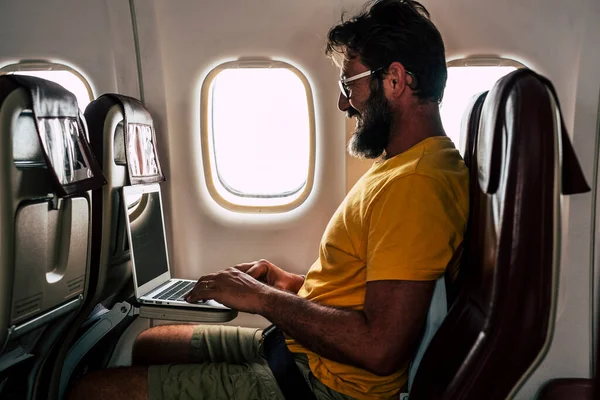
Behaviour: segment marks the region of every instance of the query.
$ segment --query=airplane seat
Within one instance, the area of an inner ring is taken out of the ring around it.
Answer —
[[[124,95],[112,94],[105,94],[89,104],[85,111],[90,133],[92,150],[100,162],[108,182],[107,186],[93,192],[93,198],[97,201],[93,204],[92,218],[101,228],[94,232],[92,240],[92,264],[98,266],[100,271],[97,285],[99,300],[108,309],[116,302],[127,299],[132,296],[131,271],[131,260],[125,222],[122,194],[122,188],[128,185],[145,184],[165,181],[157,154],[155,131],[151,115],[139,100]]]
[[[476,145],[478,136],[481,113],[488,91],[476,94],[472,97],[467,104],[461,123],[459,143],[459,150],[468,169],[469,169],[470,181],[477,180],[477,171],[476,164],[473,160],[476,156]],[[462,256],[467,250],[470,242],[471,212],[467,225],[467,229],[464,236],[462,247],[462,251],[456,252],[461,256],[459,272],[457,277],[453,280],[450,276],[446,275],[446,283],[448,303],[448,308],[451,308],[459,293],[463,285],[465,276],[468,272],[469,265],[466,258]],[[469,197],[471,204],[477,197],[476,186],[471,185]]]
[[[537,399],[540,400],[568,400],[572,399],[583,400],[591,400],[599,398],[594,396],[594,383],[592,379],[576,378],[563,378],[561,379],[554,379],[550,381],[541,389]]]
[[[456,299],[462,285],[465,268],[462,264],[462,255],[465,247],[464,243],[456,252],[456,257],[461,257],[461,265],[458,276],[454,279],[448,272],[436,282],[425,323],[424,328],[409,367],[408,390],[410,392],[421,361],[428,346]],[[467,104],[461,123],[461,132],[459,150],[468,168],[474,155],[474,146],[478,129],[481,110],[487,91],[473,96]],[[400,400],[408,399],[408,393],[401,393]],[[469,231],[467,230],[463,243],[468,241]],[[474,172],[470,170],[471,176]]]
[[[101,187],[106,182],[89,148],[85,121],[79,110],[75,96],[56,83],[35,77],[3,74],[0,78],[0,168],[2,190],[0,196],[0,396],[4,399],[19,398],[30,398],[44,366],[52,364],[50,353],[87,298],[91,243],[91,190]]]
[[[91,260],[94,272],[90,278],[91,300],[87,310],[87,318],[75,328],[77,340],[66,354],[62,374],[59,378],[59,398],[65,393],[71,381],[90,370],[104,368],[108,365],[118,339],[138,314],[138,310],[128,301],[133,295],[131,260],[125,221],[122,193],[122,187],[133,184],[160,182],[164,179],[158,158],[152,117],[140,101],[130,97],[114,94],[104,94],[89,104],[85,111],[85,116],[88,122],[92,150],[99,161],[108,183],[102,188],[92,192],[92,220],[94,224],[91,253]]]
[[[481,112],[486,96],[487,98],[488,91],[487,91],[473,95],[465,107],[465,111],[462,118],[458,150],[462,156],[466,165],[470,170],[472,163],[472,159],[476,156],[474,152],[476,147],[475,145],[479,129],[479,127]]]
[[[552,328],[560,247],[560,196],[589,191],[562,120],[559,103],[553,87],[549,81],[530,70],[520,69],[499,80],[483,101],[478,132],[473,136],[472,151],[464,152],[471,171],[470,219],[462,262],[464,269],[462,286],[454,303],[428,347],[417,371],[410,393],[410,400],[431,399],[505,399],[548,344],[549,332]]]
[[[597,346],[595,357],[595,375],[590,378],[559,378],[551,379],[543,385],[537,394],[536,400],[569,400],[573,399],[582,400],[587,400],[600,399],[600,365],[598,361],[600,358],[600,348]],[[596,335],[600,335],[600,321],[597,321]]]

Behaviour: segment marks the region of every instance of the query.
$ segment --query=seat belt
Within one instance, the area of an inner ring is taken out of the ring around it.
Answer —
[[[286,400],[317,400],[309,385],[295,363],[293,355],[288,348],[286,344],[283,332],[275,325],[271,325],[263,330],[262,337],[264,352],[265,357],[272,372],[283,395]]]
[[[426,320],[425,330],[421,338],[417,352],[409,367],[408,384],[408,393],[400,393],[400,400],[408,400],[411,387],[418,369],[419,365],[430,342],[442,323],[448,312],[446,290],[445,277],[443,276],[436,281],[434,292],[431,301]]]

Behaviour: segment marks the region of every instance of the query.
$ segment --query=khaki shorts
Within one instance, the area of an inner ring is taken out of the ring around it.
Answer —
[[[192,350],[196,358],[208,361],[200,364],[181,364],[150,366],[148,372],[148,386],[149,400],[231,400],[250,400],[254,399],[285,400],[267,363],[261,352],[260,340],[262,331],[258,329],[212,325],[201,326],[195,328],[192,338]],[[297,365],[311,388],[319,400],[347,400],[352,398],[330,389],[317,380],[310,371],[306,356],[298,353],[295,357]]]

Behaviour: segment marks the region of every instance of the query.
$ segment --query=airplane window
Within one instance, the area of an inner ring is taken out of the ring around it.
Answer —
[[[300,204],[306,197],[312,185],[314,166],[314,116],[311,93],[306,78],[289,64],[275,62],[266,66],[254,65],[250,67],[238,66],[221,67],[211,73],[205,82],[210,88],[201,102],[206,103],[203,142],[206,159],[210,160],[210,178],[206,180],[213,191],[213,198],[226,208],[253,212],[258,207],[263,211],[286,211]]]
[[[440,106],[440,112],[444,128],[447,134],[454,142],[457,148],[459,144],[461,121],[468,102],[472,96],[491,89],[498,79],[515,70],[517,66],[510,65],[480,66],[450,66],[448,68],[448,78],[443,100]]]
[[[0,74],[12,74],[33,76],[52,81],[59,84],[71,92],[76,96],[80,110],[83,112],[88,104],[93,100],[93,96],[91,88],[88,82],[80,74],[73,71],[69,67],[58,64],[44,63],[35,63],[35,65],[24,64],[15,64],[4,67],[0,69]]]

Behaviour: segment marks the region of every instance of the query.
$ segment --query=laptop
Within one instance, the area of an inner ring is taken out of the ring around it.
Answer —
[[[202,301],[197,303],[188,303],[182,297],[193,288],[197,280],[173,279],[170,272],[163,215],[162,201],[159,184],[123,186],[123,200],[127,232],[130,246],[132,263],[135,294],[137,301],[142,304],[220,310],[231,310],[231,309],[213,300]]]

